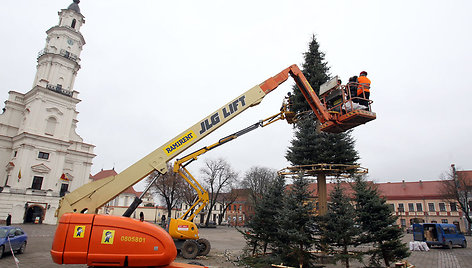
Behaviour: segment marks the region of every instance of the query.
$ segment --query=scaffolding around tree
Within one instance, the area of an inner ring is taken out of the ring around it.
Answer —
[[[355,174],[368,174],[368,169],[358,165],[340,164],[311,164],[309,165],[302,165],[287,167],[279,171],[278,170],[278,175],[285,176],[289,176],[300,175],[310,177],[316,177],[317,182],[318,198],[318,213],[321,215],[325,215],[327,211],[327,188],[326,183],[327,179],[335,180],[341,178],[348,178]]]

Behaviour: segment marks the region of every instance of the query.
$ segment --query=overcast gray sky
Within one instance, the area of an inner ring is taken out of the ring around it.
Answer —
[[[339,75],[344,81],[363,70],[368,71],[372,84],[371,96],[377,119],[353,131],[362,166],[369,169],[370,178],[377,181],[426,180],[438,179],[454,162],[459,169],[472,170],[471,120],[472,34],[471,1],[238,1],[104,1],[83,0],[79,5],[86,21],[81,31],[86,41],[81,57],[81,67],[74,87],[80,94],[78,133],[88,143],[96,145],[92,174],[113,167],[120,172],[178,134],[240,94],[292,64],[301,65],[311,37],[315,34],[333,75]],[[1,0],[0,5],[0,101],[6,100],[10,90],[25,93],[31,89],[35,74],[37,53],[45,46],[46,30],[58,23],[57,11],[68,6],[73,0]],[[292,127],[283,121],[242,137],[209,153],[190,166],[196,176],[205,158],[225,157],[241,175],[252,166],[263,166],[279,170],[289,165],[284,156],[293,134]],[[265,98],[263,102],[228,123],[189,150],[213,143],[220,138],[278,112],[283,97],[294,83],[290,80]]]

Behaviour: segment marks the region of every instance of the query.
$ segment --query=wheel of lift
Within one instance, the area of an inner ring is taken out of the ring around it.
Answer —
[[[189,262],[188,264],[200,266],[206,266],[204,264],[194,261],[193,262]]]
[[[197,240],[198,246],[199,246],[199,250],[198,255],[205,256],[209,253],[211,249],[211,245],[209,241],[207,239],[201,238]]]
[[[186,259],[195,259],[199,252],[199,248],[198,243],[194,240],[187,240],[182,244],[181,251],[181,255]]]

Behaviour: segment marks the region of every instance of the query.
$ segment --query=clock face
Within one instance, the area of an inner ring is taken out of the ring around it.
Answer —
[[[73,45],[74,44],[73,40],[69,39],[68,38],[67,42],[69,45]]]

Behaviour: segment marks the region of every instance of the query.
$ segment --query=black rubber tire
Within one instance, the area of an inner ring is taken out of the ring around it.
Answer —
[[[462,248],[467,248],[467,242],[468,241],[464,240],[461,245]]]
[[[195,262],[189,262],[188,264],[200,266],[206,266],[198,262],[194,261]]]
[[[198,255],[205,256],[209,253],[211,249],[211,245],[209,241],[208,240],[204,238],[201,238],[197,240],[197,242],[199,246],[199,250]]]
[[[2,259],[4,255],[5,247],[3,244],[1,247],[0,245],[0,259]]]
[[[181,248],[181,255],[186,259],[194,259],[197,257],[199,250],[199,248],[197,242],[194,240],[186,240],[183,244]]]
[[[26,246],[26,242],[23,242],[23,243],[20,248],[15,252],[18,254],[23,254],[25,252]]]

